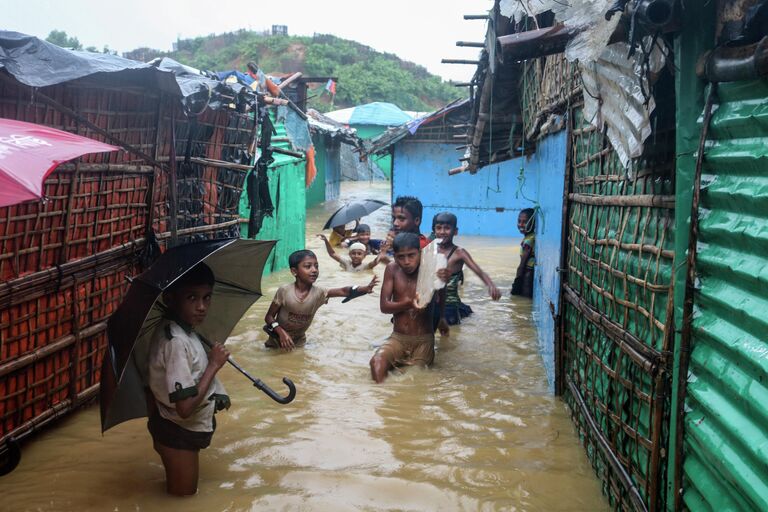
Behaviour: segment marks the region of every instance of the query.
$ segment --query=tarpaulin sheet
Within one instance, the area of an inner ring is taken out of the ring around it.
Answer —
[[[65,49],[33,36],[11,31],[0,31],[0,67],[20,82],[32,87],[45,87],[84,78],[88,78],[106,85],[139,85],[184,98],[202,92],[208,94],[212,91],[225,85],[202,75],[193,68],[181,64],[169,58],[158,59],[155,65],[138,62],[115,55]],[[238,92],[241,86],[229,88],[234,92]],[[211,108],[216,108],[220,105],[211,103]]]

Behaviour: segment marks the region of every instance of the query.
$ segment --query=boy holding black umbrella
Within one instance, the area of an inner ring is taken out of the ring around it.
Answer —
[[[229,358],[229,351],[220,343],[214,344],[208,354],[194,328],[205,320],[213,293],[214,274],[205,263],[199,263],[170,286],[163,294],[163,301],[168,310],[165,318],[156,330],[150,346],[149,365],[149,384],[154,401],[150,401],[148,428],[153,440],[154,448],[161,457],[166,475],[167,493],[178,496],[196,494],[199,472],[199,450],[209,446],[216,425],[214,413],[230,406],[230,400],[216,375]]]

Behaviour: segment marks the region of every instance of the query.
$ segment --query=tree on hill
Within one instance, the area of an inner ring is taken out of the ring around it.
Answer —
[[[69,37],[65,31],[52,30],[46,38],[46,41],[61,47],[78,50],[82,50],[82,45],[76,36]]]
[[[299,36],[270,35],[258,32],[242,30],[235,32],[177,41],[178,51],[169,54],[172,58],[198,68],[209,70],[244,69],[246,63],[253,60],[267,73],[300,71],[306,76],[338,76],[337,94],[333,105],[328,101],[329,95],[318,95],[309,102],[313,108],[323,111],[376,101],[393,102],[405,110],[429,111],[440,107],[461,96],[461,92],[451,84],[430,73],[423,67],[400,59],[394,55],[380,52],[359,43],[326,34],[317,34],[311,37]]]

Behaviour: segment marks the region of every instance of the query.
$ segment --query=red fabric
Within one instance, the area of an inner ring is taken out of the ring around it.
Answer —
[[[315,150],[314,146],[310,146],[306,153],[306,160],[305,183],[305,187],[309,188],[314,180],[317,174],[317,170],[315,160]]]
[[[420,249],[422,249],[431,243],[432,240],[422,234],[419,234],[419,237]]]
[[[0,119],[0,207],[6,206],[41,197],[43,184],[46,178],[59,164],[86,154],[100,152],[115,151],[120,148],[77,135],[40,125],[7,119]]]

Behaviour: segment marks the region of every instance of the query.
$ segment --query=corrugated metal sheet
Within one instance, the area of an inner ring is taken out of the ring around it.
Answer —
[[[559,268],[561,264],[563,213],[563,190],[566,165],[567,143],[567,131],[563,131],[547,136],[538,141],[536,151],[531,159],[539,162],[538,171],[535,177],[538,187],[537,195],[539,210],[536,227],[536,258],[535,281],[533,301],[533,315],[537,330],[539,348],[547,374],[550,390],[555,388],[555,316],[559,314],[559,302],[561,284]]]
[[[719,85],[720,104],[713,116],[705,158],[697,256],[697,271],[701,280],[695,298],[693,344],[688,376],[684,440],[684,502],[692,510],[768,510],[768,347],[768,258],[768,84],[762,81]]]

